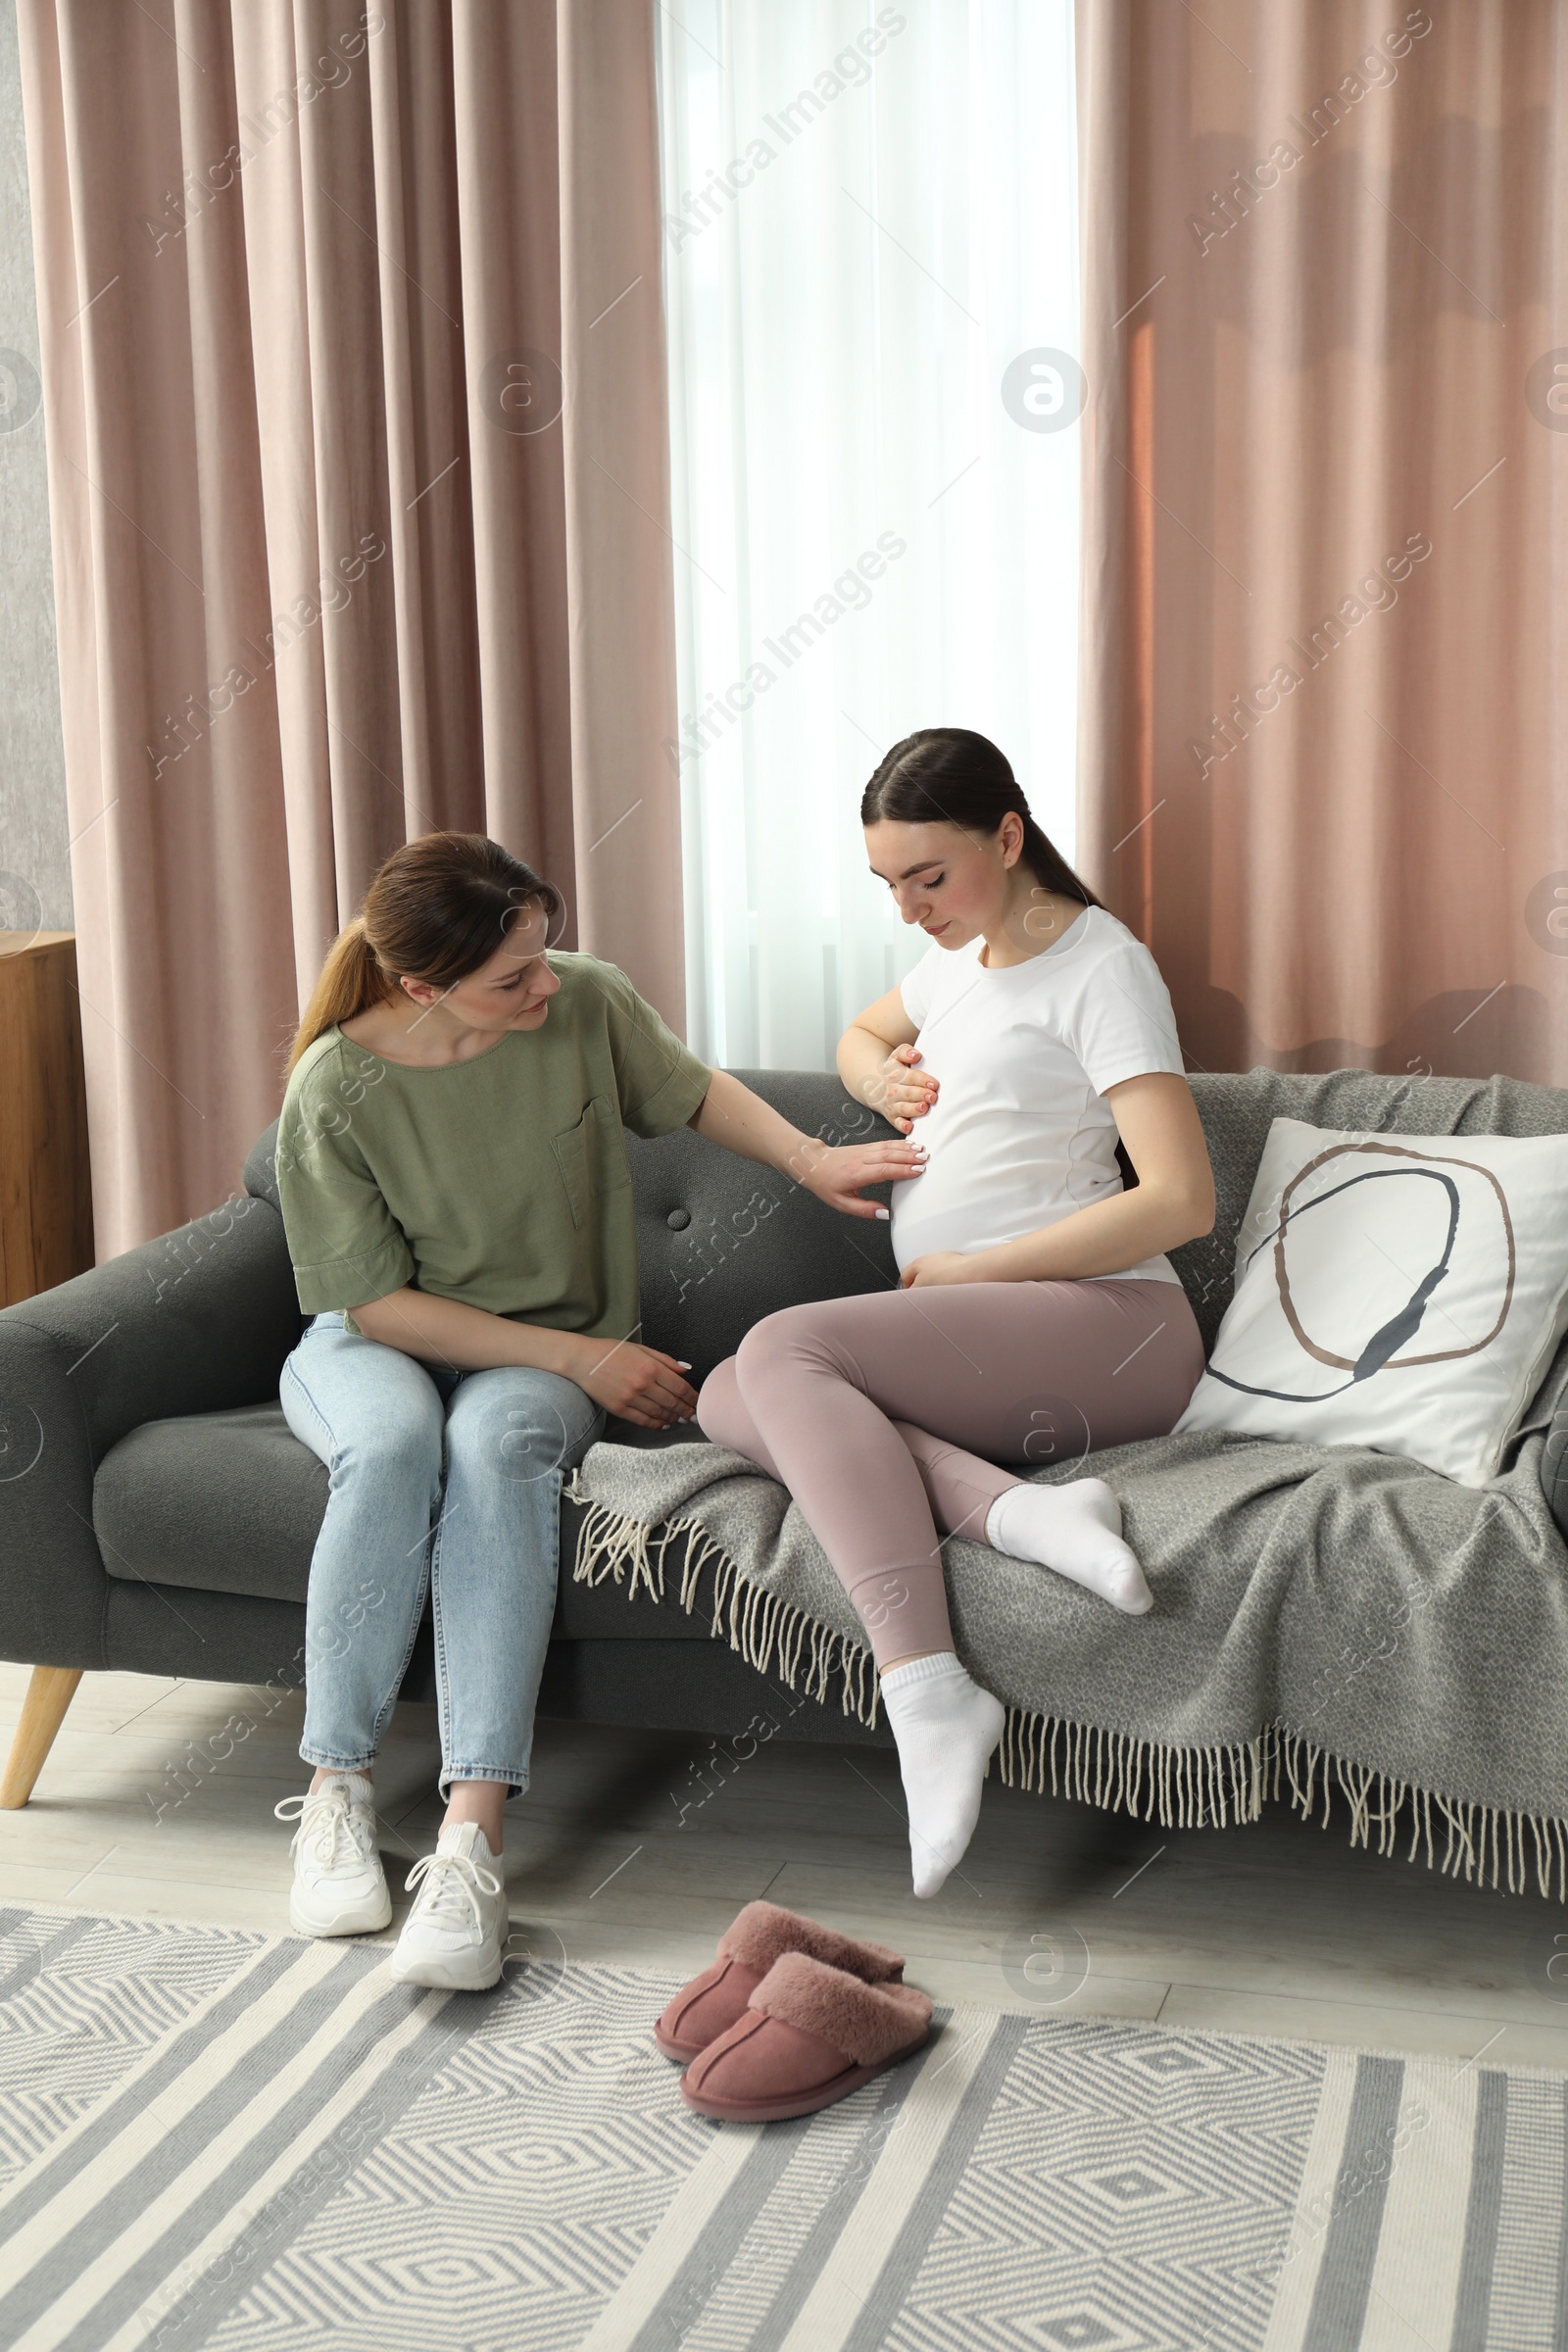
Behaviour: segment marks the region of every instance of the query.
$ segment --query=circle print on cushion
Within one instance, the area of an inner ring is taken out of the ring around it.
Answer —
[[[1491,1344],[1500,1331],[1514,1294],[1515,1247],[1505,1195],[1493,1174],[1467,1159],[1446,1162],[1484,1179],[1494,1195],[1505,1245],[1501,1293],[1494,1321],[1482,1336],[1423,1354],[1396,1354],[1420,1329],[1436,1287],[1449,1272],[1459,1227],[1461,1196],[1458,1184],[1427,1155],[1403,1147],[1369,1143],[1330,1147],[1292,1178],[1282,1195],[1279,1220],[1272,1237],[1274,1274],[1282,1311],[1300,1348],[1321,1364],[1349,1371],[1348,1387],[1386,1368],[1399,1369],[1470,1354]],[[1367,1337],[1353,1358],[1316,1343],[1302,1326],[1294,1294],[1286,1247],[1291,1220],[1326,1203],[1355,1186],[1402,1175],[1429,1177],[1443,1188],[1448,1212],[1441,1251],[1394,1314]],[[1302,1195],[1306,1180],[1331,1162],[1352,1153],[1381,1153],[1414,1165],[1401,1169],[1368,1169],[1353,1173],[1323,1191]],[[1293,1393],[1258,1387],[1217,1371],[1212,1375],[1232,1386],[1291,1401],[1318,1401],[1337,1390]],[[1250,1255],[1269,1246],[1266,1240]]]
[[[1560,1211],[1568,1177],[1568,1136],[1390,1136],[1318,1129],[1301,1121],[1277,1117],[1271,1125],[1237,1246],[1236,1287],[1207,1365],[1173,1434],[1214,1429],[1313,1446],[1357,1446],[1406,1456],[1462,1483],[1481,1486],[1494,1475],[1568,1325],[1568,1223]]]

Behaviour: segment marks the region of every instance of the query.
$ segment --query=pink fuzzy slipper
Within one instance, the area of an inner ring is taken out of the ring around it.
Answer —
[[[655,2039],[666,2056],[681,2062],[690,2061],[744,2015],[749,1999],[780,1957],[800,1952],[865,1983],[876,1984],[900,1980],[905,1962],[900,1955],[873,1942],[853,1938],[817,1922],[759,1899],[746,1905],[718,1940],[718,1959],[675,1994],[654,2027]]]
[[[765,2121],[798,2117],[833,2103],[926,2043],[932,2010],[930,1996],[899,1982],[873,1984],[802,1952],[785,1952],[752,1993],[744,2014],[694,2061],[680,2082],[681,2096],[699,2113],[723,2120]]]

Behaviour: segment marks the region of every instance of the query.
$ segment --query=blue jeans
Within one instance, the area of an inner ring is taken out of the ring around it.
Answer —
[[[307,1603],[305,1760],[318,1767],[368,1770],[391,1713],[422,1614],[427,1584],[432,1599],[443,1795],[453,1781],[504,1781],[514,1794],[527,1788],[535,1704],[555,1607],[562,1477],[605,1425],[605,1411],[567,1378],[528,1366],[448,1372],[346,1329],[342,1313],[318,1314],[284,1366],[279,1390],[288,1426],[329,1468],[328,1505],[313,1557]]]

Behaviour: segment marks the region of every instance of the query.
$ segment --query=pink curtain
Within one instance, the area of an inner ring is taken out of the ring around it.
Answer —
[[[1086,875],[1152,947],[1170,985],[1192,1067],[1493,1072],[1568,1085],[1568,782],[1563,771],[1568,666],[1560,578],[1568,535],[1568,18],[1558,0],[1482,0],[1368,11],[1355,0],[1080,0],[1078,23],[1086,372],[1082,850]]]
[[[558,942],[617,960],[678,1030],[683,1015],[678,794],[658,747],[674,729],[674,679],[652,6],[645,0],[429,0],[414,8],[342,0],[21,0],[22,52],[36,242],[79,971],[100,1254],[160,1231],[232,1190],[245,1149],[277,1108],[281,1054],[327,942],[398,842],[438,826],[485,830],[551,876],[569,907]]]

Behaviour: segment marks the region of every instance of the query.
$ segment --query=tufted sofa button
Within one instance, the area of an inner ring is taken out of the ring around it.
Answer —
[[[691,1221],[690,1211],[683,1207],[677,1207],[668,1212],[666,1219],[667,1226],[672,1230],[679,1231],[687,1227]]]

